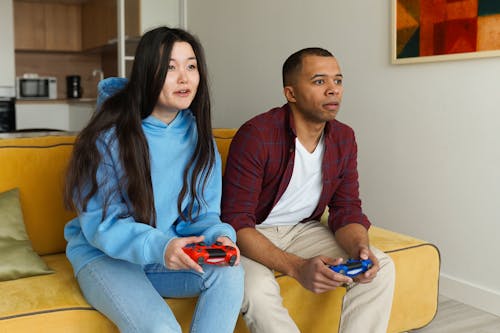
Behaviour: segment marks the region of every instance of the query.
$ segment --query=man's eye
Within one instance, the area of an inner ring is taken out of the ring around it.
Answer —
[[[317,79],[319,80],[315,80],[312,82],[316,85],[320,85],[324,84],[324,80],[322,79]]]
[[[335,78],[334,83],[338,85],[342,85],[343,81],[342,79],[336,79]]]

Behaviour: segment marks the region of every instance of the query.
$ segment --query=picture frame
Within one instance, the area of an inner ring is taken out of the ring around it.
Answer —
[[[492,57],[500,56],[500,1],[494,0],[391,0],[391,63],[396,64],[401,64]]]

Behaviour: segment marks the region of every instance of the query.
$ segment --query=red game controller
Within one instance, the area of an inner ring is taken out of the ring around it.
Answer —
[[[231,246],[226,246],[219,242],[215,242],[213,245],[209,246],[202,242],[190,244],[183,248],[184,252],[192,258],[196,262],[201,265],[202,264],[224,265],[225,264],[232,266],[235,264],[237,257],[237,249]]]

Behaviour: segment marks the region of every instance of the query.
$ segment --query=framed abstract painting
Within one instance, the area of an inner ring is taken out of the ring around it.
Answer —
[[[392,62],[398,64],[484,57],[500,56],[500,0],[392,0],[392,20],[391,24],[392,42]]]

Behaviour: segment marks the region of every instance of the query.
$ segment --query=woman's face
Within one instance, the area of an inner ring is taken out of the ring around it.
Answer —
[[[152,114],[168,124],[172,121],[180,110],[189,108],[196,94],[200,78],[198,70],[197,61],[195,54],[190,44],[186,42],[175,42],[172,49],[171,56],[169,61],[168,70],[163,87]]]

